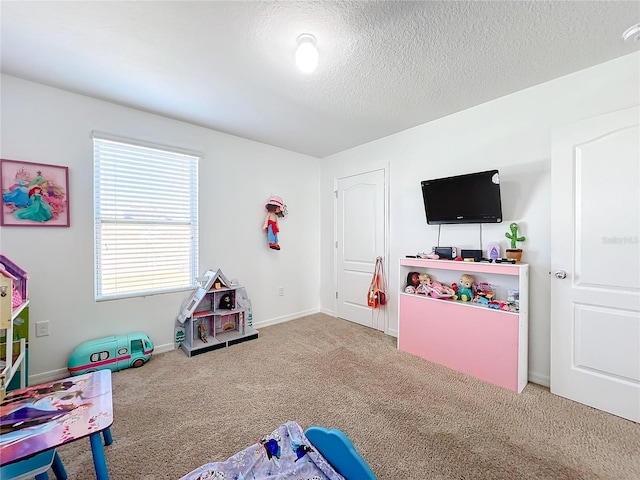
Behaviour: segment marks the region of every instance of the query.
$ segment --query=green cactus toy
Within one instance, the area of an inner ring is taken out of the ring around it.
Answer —
[[[518,237],[517,231],[518,229],[518,224],[514,222],[510,224],[510,234],[509,232],[505,233],[505,235],[511,242],[511,249],[517,249],[517,243],[515,242],[521,242],[525,241],[525,237],[524,236]]]

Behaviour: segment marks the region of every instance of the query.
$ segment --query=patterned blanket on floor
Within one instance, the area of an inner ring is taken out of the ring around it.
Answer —
[[[317,451],[305,436],[303,431],[297,423],[290,421],[274,430],[271,434],[264,437],[257,443],[237,453],[225,461],[205,464],[186,475],[181,480],[263,480],[269,479],[278,480],[344,480]]]

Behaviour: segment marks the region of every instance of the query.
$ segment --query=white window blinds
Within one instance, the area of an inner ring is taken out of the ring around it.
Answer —
[[[160,148],[131,144],[94,135],[94,191],[96,273],[95,290],[96,300],[106,300],[176,291],[191,288],[198,273],[198,156],[164,150]]]

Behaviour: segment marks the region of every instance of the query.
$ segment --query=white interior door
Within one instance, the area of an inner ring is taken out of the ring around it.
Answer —
[[[386,221],[385,202],[385,170],[378,170],[357,175],[337,179],[336,220],[336,256],[337,260],[336,289],[336,316],[359,324],[385,331],[386,322],[386,309],[372,309],[367,304],[367,293],[373,273],[376,256],[385,256],[385,225]]]
[[[640,423],[640,141],[640,108],[635,107],[601,116],[560,128],[554,132],[552,154],[551,333],[551,392]]]

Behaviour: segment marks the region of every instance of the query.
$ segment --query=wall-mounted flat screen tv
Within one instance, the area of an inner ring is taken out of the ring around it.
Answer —
[[[423,181],[421,183],[424,205],[428,224],[498,223],[502,222],[502,215],[500,185],[500,179],[498,170],[487,171]]]

